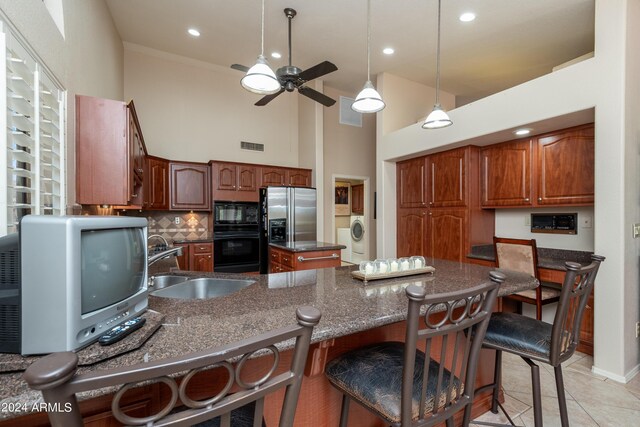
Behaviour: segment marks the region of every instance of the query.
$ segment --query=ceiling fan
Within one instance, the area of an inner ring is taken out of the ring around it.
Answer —
[[[291,22],[298,12],[291,8],[285,8],[284,13],[288,20],[288,35],[289,57],[289,64],[278,69],[275,74],[281,85],[281,89],[274,94],[265,96],[255,103],[256,106],[263,106],[267,104],[272,100],[285,91],[291,92],[297,89],[299,93],[327,107],[332,106],[337,101],[305,85],[306,82],[337,70],[338,69],[333,63],[326,61],[320,63],[304,71],[297,67],[292,65],[291,42]],[[231,68],[244,72],[248,71],[249,67],[238,64],[232,64]]]

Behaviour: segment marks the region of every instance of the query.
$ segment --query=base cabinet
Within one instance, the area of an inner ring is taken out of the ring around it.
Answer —
[[[214,263],[213,260],[213,243],[205,242],[198,243],[185,243],[175,244],[175,246],[179,246],[183,248],[183,254],[178,257],[178,265],[181,270],[193,271],[212,272]]]
[[[270,259],[269,269],[270,273],[275,273],[291,271],[295,271],[336,267],[340,267],[341,263],[341,249],[304,252],[294,252],[276,248],[270,246],[269,251],[269,261]]]

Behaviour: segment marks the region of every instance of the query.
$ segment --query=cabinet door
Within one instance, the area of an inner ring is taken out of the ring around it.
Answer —
[[[257,178],[258,179],[257,173],[257,169],[255,166],[243,165],[237,165],[237,190],[247,192],[258,192]]]
[[[593,204],[594,200],[594,129],[592,124],[566,130],[560,133],[548,135],[537,138],[537,159],[536,166],[538,178],[537,183],[537,204],[542,205],[578,205]]]
[[[428,156],[427,161],[430,184],[428,188],[428,194],[429,206],[434,207],[462,207],[466,206],[467,182],[467,148],[460,148]]]
[[[174,246],[178,246],[182,247],[182,255],[176,257],[178,264],[180,270],[191,270],[190,259],[191,261],[190,254],[190,244],[174,244]]]
[[[147,162],[147,172],[144,186],[144,190],[147,207],[151,209],[161,209],[165,210],[169,208],[169,171],[169,162],[166,160],[153,158],[149,158]]]
[[[289,169],[287,172],[286,182],[287,180],[288,185],[292,186],[311,187],[311,171],[304,169]]]
[[[214,176],[218,177],[215,183],[215,189],[220,190],[236,191],[237,164],[216,162],[214,166]]]
[[[428,246],[429,250],[428,255],[435,258],[463,262],[466,260],[467,248],[466,235],[467,237],[467,213],[466,209],[432,209],[428,214]]]
[[[397,227],[397,256],[400,257],[418,255],[427,256],[427,209],[421,209],[415,208],[413,209],[398,209]]]
[[[170,209],[175,210],[210,210],[210,177],[209,166],[205,164],[170,162]]]
[[[212,272],[213,270],[213,257],[211,253],[205,254],[207,253],[191,253],[191,271]]]
[[[360,184],[361,185],[355,185],[351,187],[352,195],[352,213],[362,215],[364,214],[364,185]]]
[[[270,167],[261,167],[261,186],[265,187],[268,186],[281,186],[285,185],[286,181],[286,171],[284,168]]]
[[[398,187],[397,189],[399,208],[423,207],[427,206],[426,201],[426,158],[423,157],[397,163],[397,179]]]
[[[523,141],[517,141],[494,145],[482,149],[480,153],[481,163],[481,203],[483,207],[527,206],[531,206],[532,143],[531,139]]]

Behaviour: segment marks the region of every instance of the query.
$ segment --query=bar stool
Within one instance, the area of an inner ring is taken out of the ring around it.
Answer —
[[[412,284],[405,289],[409,302],[405,342],[384,342],[354,350],[339,356],[328,363],[325,372],[330,383],[343,393],[340,427],[346,427],[350,402],[354,400],[380,418],[394,426],[431,426],[446,421],[447,427],[453,427],[453,415],[464,408],[464,426],[469,424],[477,366],[482,341],[497,295],[499,284],[505,280],[504,273],[490,272],[491,281],[476,287],[456,292],[427,296],[426,289]],[[418,350],[418,342],[425,342],[425,352]],[[418,325],[422,316],[425,326]],[[436,356],[437,361],[431,357],[433,352]],[[419,315],[422,308],[424,316]]]
[[[554,369],[562,427],[569,427],[561,364],[570,358],[574,353],[579,341],[580,328],[584,310],[593,287],[600,264],[606,258],[592,254],[592,263],[584,267],[579,264],[571,262],[566,263],[567,270],[553,324],[512,313],[495,313],[491,316],[482,347],[496,350],[494,382],[477,390],[477,394],[492,388],[493,394],[492,412],[497,413],[499,407],[507,416],[511,425],[515,425],[497,399],[500,387],[502,351],[520,356],[531,368],[533,396],[534,420],[535,427],[543,427],[539,367],[533,360],[554,366]],[[475,420],[475,424],[486,424]]]
[[[77,393],[109,387],[120,386],[113,399],[112,406],[113,416],[121,423],[127,425],[185,425],[235,427],[253,427],[263,425],[264,395],[285,388],[285,394],[279,423],[279,427],[292,427],[303,376],[312,330],[321,318],[320,311],[312,307],[299,307],[296,312],[297,324],[292,325],[218,348],[205,350],[183,356],[109,370],[76,374],[78,359],[76,353],[68,352],[54,353],[35,362],[24,372],[24,379],[32,389],[41,390],[48,407],[67,408],[71,410],[47,412],[53,427],[79,427],[83,425],[76,397]],[[165,383],[172,393],[169,403],[157,413],[146,417],[134,417],[123,412],[119,405],[121,397],[131,388],[145,381],[155,381]],[[193,376],[204,369],[217,367],[228,373],[229,379],[223,390],[213,397],[203,400],[193,400],[187,391],[188,384]],[[242,380],[241,370],[246,362],[256,351],[267,350],[273,354],[274,364],[266,375],[257,381],[248,383]],[[274,376],[280,360],[280,354],[275,344],[295,338],[295,345],[291,362],[287,371]],[[172,376],[187,372],[179,385]],[[240,358],[235,367],[227,360]],[[175,407],[179,397],[184,407]],[[230,389],[235,386],[239,391],[229,394]]]
[[[493,236],[496,262],[498,268],[522,272],[535,277],[541,283],[537,288],[516,293],[505,297],[518,301],[518,310],[521,315],[522,311],[522,303],[532,304],[536,306],[536,319],[542,320],[542,305],[553,303],[559,301],[561,285],[541,281],[539,276],[536,240],[502,238]]]

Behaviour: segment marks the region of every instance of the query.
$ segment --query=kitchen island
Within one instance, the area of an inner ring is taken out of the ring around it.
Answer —
[[[104,369],[156,360],[223,345],[293,323],[295,319],[295,308],[309,304],[321,310],[322,319],[314,331],[295,425],[306,426],[334,426],[339,422],[340,394],[331,388],[323,375],[324,363],[344,351],[373,342],[389,340],[403,340],[407,301],[404,290],[409,284],[420,284],[431,294],[456,291],[488,281],[490,268],[476,265],[431,259],[426,262],[436,268],[434,275],[421,275],[371,282],[366,287],[362,282],[352,278],[350,272],[356,267],[342,267],[254,276],[213,273],[181,273],[201,277],[219,277],[253,279],[255,283],[231,295],[209,300],[177,300],[150,296],[149,308],[164,315],[163,326],[138,349],[93,365],[82,367],[81,371]],[[1,375],[0,405],[9,402],[30,404],[40,399],[40,393],[31,391],[22,380],[20,371]],[[537,286],[537,280],[524,274],[506,272],[507,279],[500,288],[499,295],[505,295]],[[479,381],[486,384],[492,376],[492,353],[486,352],[479,371]],[[35,425],[46,420],[41,413],[7,420],[5,425]],[[141,405],[149,410],[163,400],[162,391],[149,390],[139,396],[145,401]],[[99,410],[108,411],[105,397],[87,401],[82,407],[84,412],[100,415]],[[378,425],[369,414],[354,405],[353,425]],[[488,410],[488,399],[478,396],[476,414]],[[278,406],[270,401],[266,412],[267,424],[274,415],[272,408]],[[261,362],[262,358],[252,360],[257,366],[264,362],[270,367],[271,361]],[[5,418],[24,414],[3,412]],[[282,354],[284,360],[288,352]]]
[[[269,244],[269,272],[274,273],[335,267],[340,267],[341,263],[341,250],[347,246],[330,243],[315,241],[299,241],[297,242],[273,242]]]

